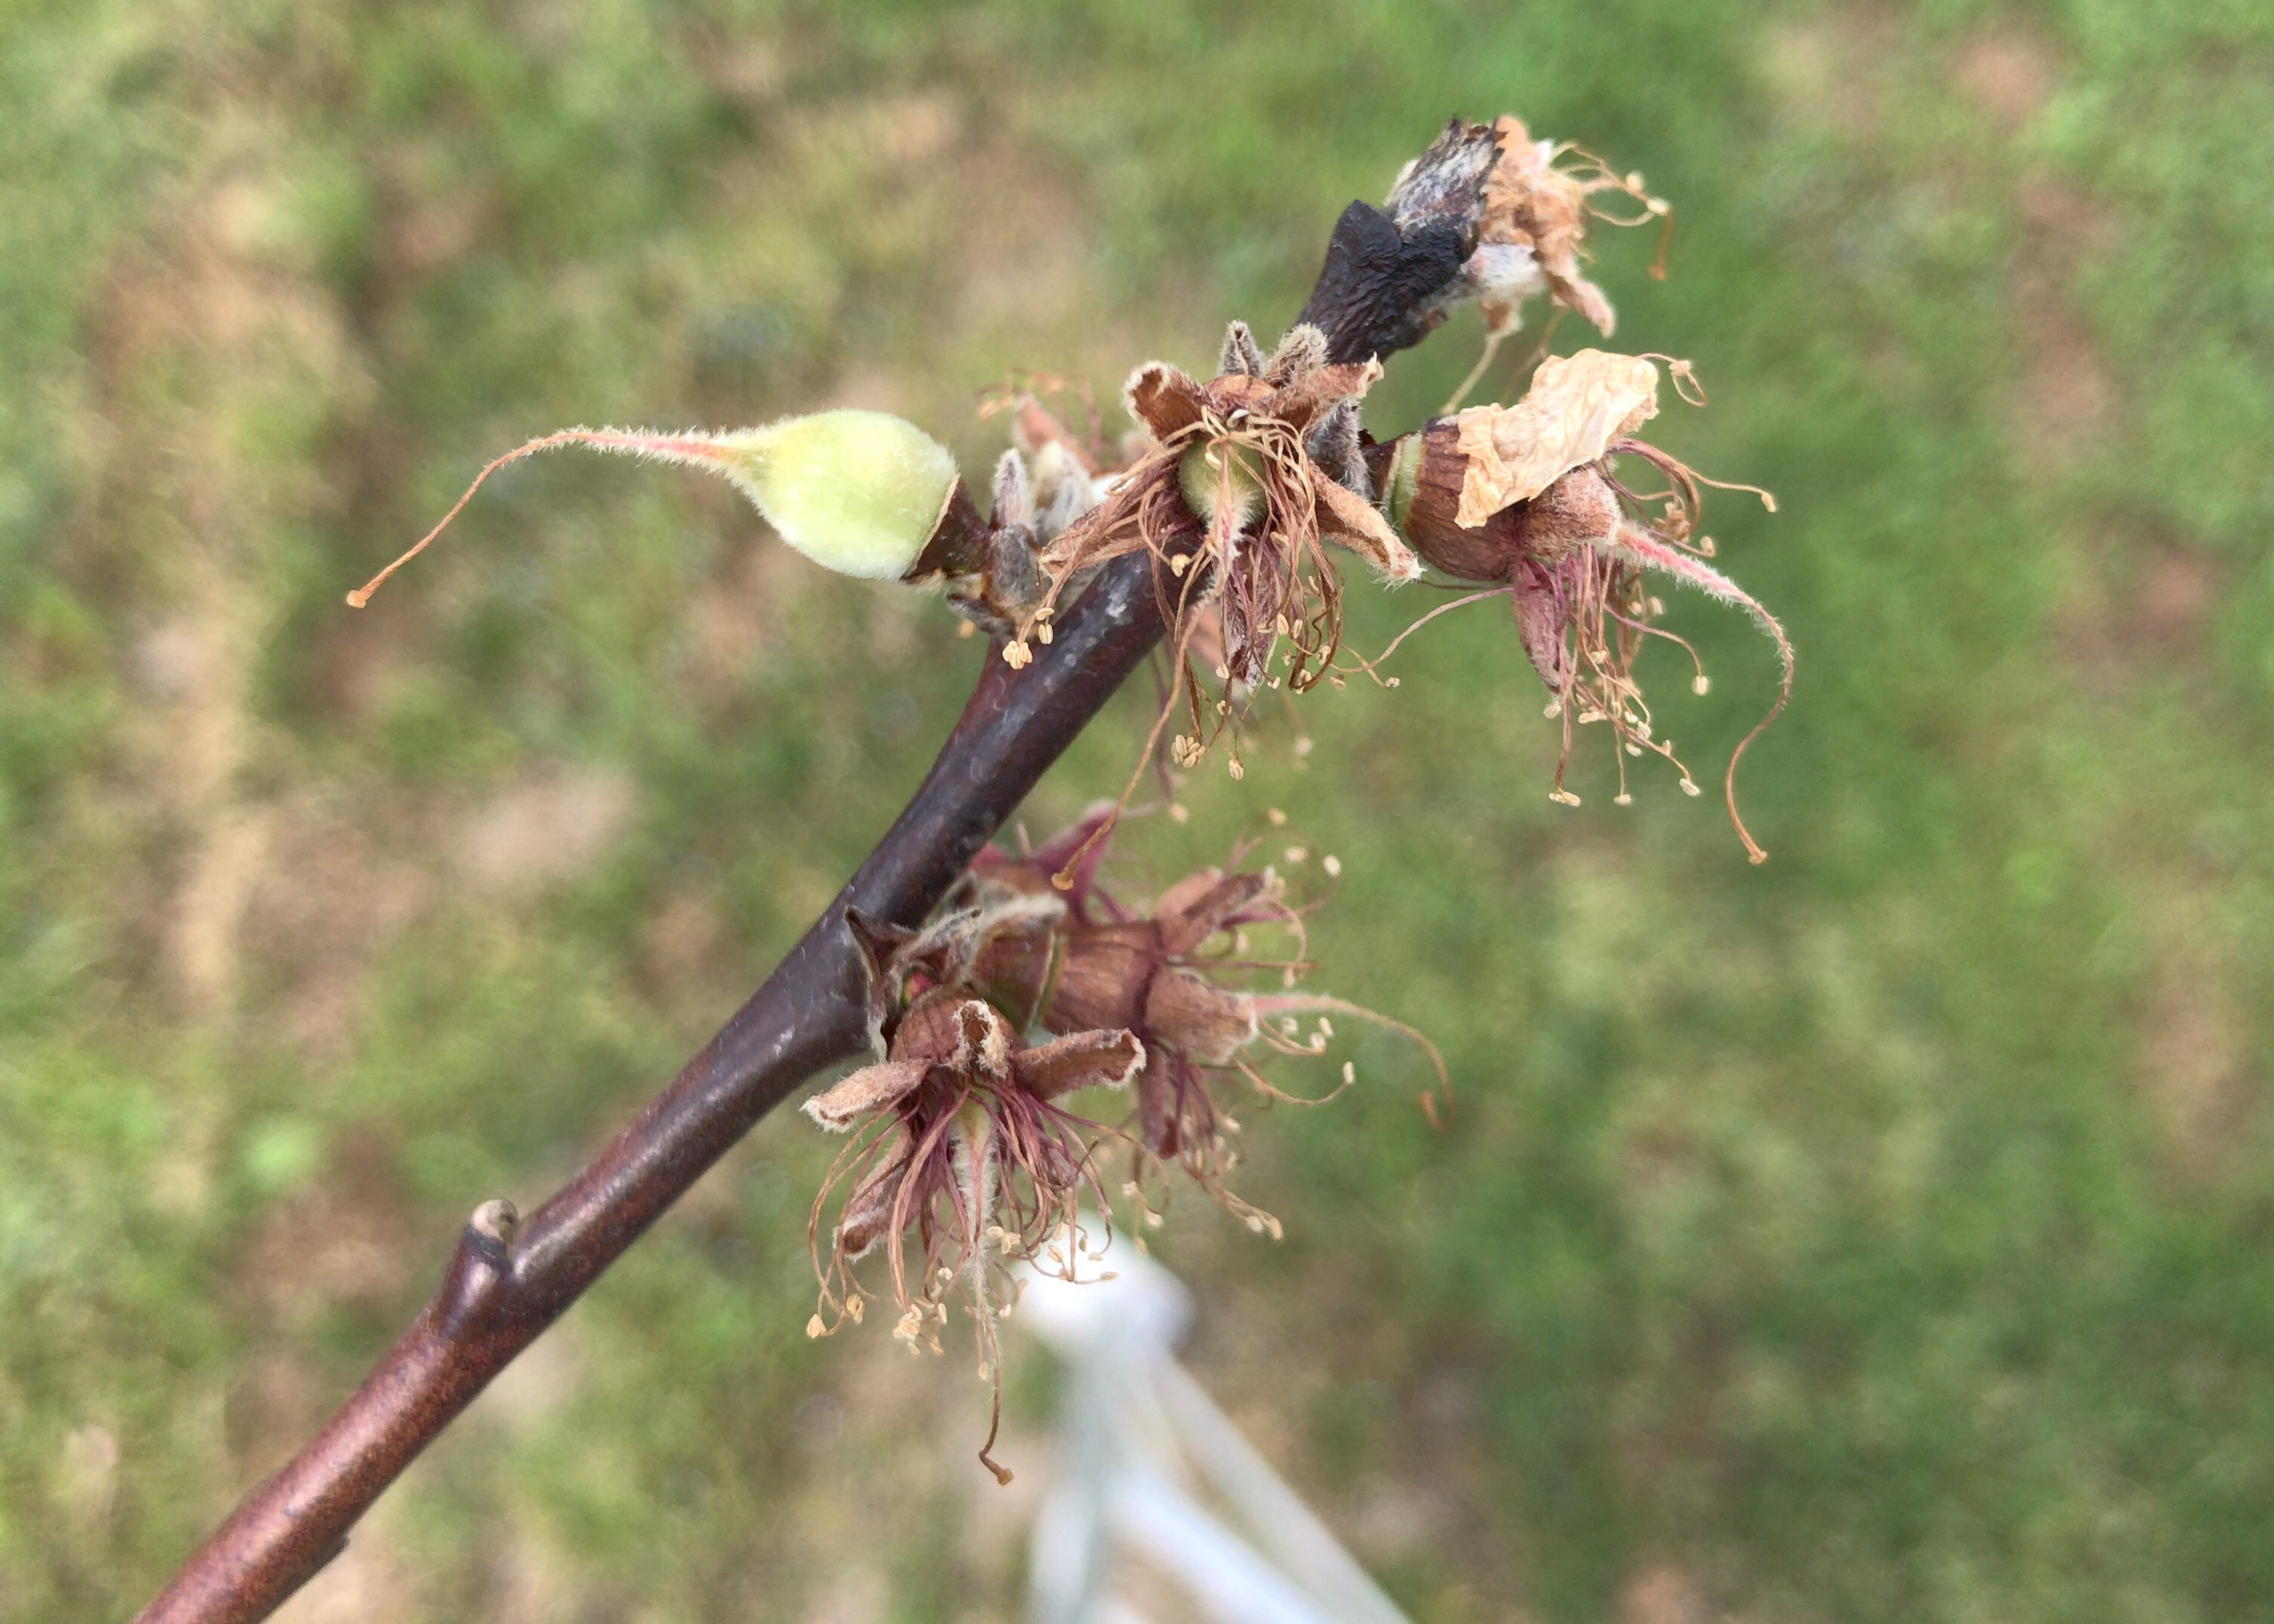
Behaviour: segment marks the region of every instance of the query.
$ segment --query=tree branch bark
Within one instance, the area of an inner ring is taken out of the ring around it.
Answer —
[[[918,925],[1038,779],[1160,640],[1164,626],[1152,561],[1141,553],[1108,565],[1022,672],[990,658],[966,708],[916,796],[839,896],[754,996],[593,1162],[522,1223],[507,1201],[486,1202],[467,1222],[430,1304],[311,1443],[248,1495],[139,1616],[139,1624],[248,1624],[267,1616],[342,1549],[355,1522],[447,1425],[772,1106],[813,1073],[861,1052],[865,1042],[862,966],[844,920],[848,906],[888,922]],[[1359,361],[1418,342],[1446,301],[1475,238],[1473,204],[1464,233],[1441,212],[1407,234],[1381,212],[1355,202],[1344,214],[1304,317],[1327,331],[1332,360]]]

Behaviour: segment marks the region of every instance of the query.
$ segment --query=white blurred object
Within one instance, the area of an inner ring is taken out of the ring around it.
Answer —
[[[1170,1273],[1126,1244],[1112,1252],[1113,1270],[1078,1283],[1029,1269],[1018,1315],[1067,1362],[1069,1379],[1061,1425],[1063,1471],[1036,1515],[1028,1598],[1032,1624],[1145,1624],[1144,1616],[1111,1592],[1117,1555],[1129,1554],[1183,1587],[1205,1617],[1224,1624],[1406,1624],[1398,1610],[1171,1356],[1191,1317],[1190,1294]],[[1235,1529],[1194,1496],[1195,1484],[1211,1491]]]

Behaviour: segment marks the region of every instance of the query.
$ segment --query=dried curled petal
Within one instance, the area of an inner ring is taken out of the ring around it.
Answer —
[[[1018,1052],[1013,1062],[1019,1082],[1036,1098],[1048,1101],[1089,1087],[1119,1088],[1145,1064],[1146,1048],[1129,1030],[1078,1032]]]
[[[1380,577],[1392,583],[1405,583],[1420,578],[1422,564],[1374,505],[1333,479],[1319,478],[1314,483],[1321,533],[1364,558]]]
[[[922,1084],[929,1067],[924,1060],[890,1060],[854,1071],[825,1092],[808,1100],[802,1109],[811,1120],[831,1132],[847,1132],[867,1118],[895,1106]]]
[[[1500,510],[1539,494],[1571,469],[1597,461],[1657,412],[1658,370],[1651,360],[1590,349],[1542,362],[1524,400],[1510,407],[1475,407],[1457,414],[1458,449],[1466,459],[1457,523],[1468,528],[1481,526]]]

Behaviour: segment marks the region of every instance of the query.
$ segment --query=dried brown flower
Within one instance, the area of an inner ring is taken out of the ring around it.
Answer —
[[[1630,226],[1654,218],[1670,221],[1670,209],[1664,200],[1649,195],[1638,173],[1620,177],[1600,160],[1571,144],[1532,139],[1521,119],[1505,115],[1495,121],[1496,161],[1486,178],[1479,248],[1469,267],[1489,332],[1498,335],[1516,329],[1523,299],[1544,289],[1556,304],[1577,312],[1608,338],[1614,331],[1616,315],[1600,288],[1579,274],[1587,224],[1595,218]],[[1643,205],[1641,216],[1625,219],[1603,214],[1591,200],[1603,192],[1616,192]]]
[[[1379,364],[1328,365],[1319,330],[1298,326],[1267,358],[1242,323],[1228,332],[1218,376],[1203,384],[1167,363],[1149,363],[1133,372],[1124,392],[1127,407],[1149,438],[1132,465],[1102,477],[1103,498],[1047,545],[1041,558],[1047,585],[1027,625],[1004,652],[1014,666],[1029,658],[1028,637],[1048,638],[1048,621],[1062,598],[1096,565],[1140,550],[1152,553],[1171,622],[1175,689],[1155,729],[1155,742],[1180,701],[1191,719],[1171,751],[1180,765],[1194,764],[1235,713],[1235,691],[1282,687],[1300,693],[1327,677],[1341,636],[1341,576],[1327,544],[1357,553],[1391,583],[1416,579],[1421,566],[1373,505],[1358,429],[1357,403],[1380,372]],[[1213,669],[1224,696],[1211,704],[1191,663],[1196,634],[1211,608],[1221,624],[1222,663]]]
[[[975,865],[965,893],[969,920],[960,974],[998,1004],[1054,1033],[1106,1027],[1133,1031],[1147,1048],[1131,1123],[1140,1189],[1149,1170],[1176,1166],[1253,1228],[1276,1233],[1276,1221],[1231,1194],[1225,1181],[1238,1157],[1217,1088],[1224,1079],[1242,1079],[1269,1100],[1292,1100],[1256,1070],[1255,1054],[1318,1055],[1327,1047],[1332,1014],[1345,1014],[1405,1034],[1423,1048],[1447,1088],[1442,1057],[1412,1028],[1342,1000],[1296,989],[1308,968],[1304,910],[1288,900],[1286,883],[1271,868],[1206,868],[1166,888],[1148,910],[1127,906],[1098,879],[1114,808],[1101,803],[1074,827],[1020,858],[990,848]],[[1293,938],[1290,956],[1261,957],[1250,946],[1250,933],[1276,929]],[[1277,979],[1278,991],[1254,991],[1243,984],[1261,976]],[[1299,1029],[1305,1015],[1319,1023],[1306,1037]]]
[[[1472,222],[1472,239],[1452,297],[1476,299],[1486,320],[1483,353],[1445,410],[1453,411],[1487,372],[1503,339],[1520,327],[1524,303],[1544,294],[1559,308],[1549,334],[1564,309],[1577,311],[1607,337],[1615,330],[1615,314],[1603,290],[1581,274],[1588,227],[1594,222],[1635,227],[1655,218],[1662,222],[1658,256],[1650,269],[1653,279],[1665,276],[1673,215],[1668,203],[1649,193],[1639,173],[1615,174],[1606,162],[1572,144],[1532,139],[1522,120],[1506,115],[1489,125],[1452,122],[1428,151],[1402,171],[1387,205],[1402,229],[1442,218]],[[1622,193],[1641,207],[1627,217],[1605,211],[1594,199],[1608,191]]]
[[[1097,1124],[1069,1112],[1060,1101],[1088,1087],[1119,1088],[1145,1064],[1144,1045],[1127,1029],[1079,1031],[1030,1045],[993,1005],[946,986],[918,992],[892,1021],[885,1060],[855,1071],[805,1102],[805,1114],[827,1131],[855,1135],[817,1195],[809,1230],[823,1303],[808,1328],[817,1337],[863,1317],[866,1295],[850,1266],[881,1244],[885,1249],[900,1338],[936,1352],[950,1294],[964,1295],[976,1324],[982,1379],[996,1381],[999,1422],[999,1348],[994,1324],[1014,1297],[1005,1265],[1042,1254],[1058,1233],[1075,1231],[1085,1192],[1103,1201],[1093,1156]],[[819,1242],[823,1214],[832,1193],[847,1185],[825,1258]],[[1005,1482],[1009,1473],[991,1461],[992,1429],[980,1457]]]
[[[1781,626],[1758,603],[1712,565],[1713,541],[1695,533],[1706,479],[1668,453],[1630,436],[1657,409],[1658,371],[1653,358],[1588,350],[1542,363],[1525,397],[1512,407],[1477,407],[1434,422],[1381,453],[1386,511],[1418,553],[1446,575],[1495,584],[1484,597],[1509,593],[1525,651],[1554,695],[1548,713],[1562,719],[1564,739],[1552,798],[1577,805],[1564,781],[1575,726],[1608,723],[1619,748],[1620,803],[1626,803],[1625,757],[1655,753],[1682,769],[1683,791],[1698,793],[1669,741],[1660,737],[1633,670],[1646,636],[1690,645],[1656,623],[1664,605],[1646,589],[1645,574],[1665,575],[1745,611],[1777,646],[1782,668],[1776,703],[1730,756],[1724,794],[1733,823],[1753,862],[1766,860],[1736,811],[1733,775],[1744,750],[1784,708],[1793,679],[1793,650]],[[1623,484],[1615,462],[1623,456],[1647,462],[1669,482],[1661,492],[1643,496]],[[1668,363],[1683,397],[1703,404],[1688,363]],[[1701,665],[1692,689],[1707,691]]]

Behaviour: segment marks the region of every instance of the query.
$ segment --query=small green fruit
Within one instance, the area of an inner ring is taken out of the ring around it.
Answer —
[[[719,437],[725,470],[790,545],[825,567],[847,575],[870,579],[899,579],[916,562],[938,523],[960,475],[950,451],[913,425],[896,416],[871,410],[840,408]]]
[[[533,440],[489,462],[435,528],[347,599],[360,609],[380,584],[439,537],[492,473],[501,467],[552,448],[568,445],[699,468],[725,475],[749,498],[790,545],[826,568],[860,579],[900,578],[915,564],[946,513],[960,477],[950,451],[903,418],[870,410],[840,409],[724,433],[694,431],[675,434],[635,430],[572,428]]]
[[[1220,443],[1195,445],[1178,462],[1178,475],[1180,492],[1195,515],[1212,527],[1219,523],[1219,510],[1228,507],[1231,511],[1222,514],[1223,529],[1234,533],[1244,530],[1261,514],[1265,498],[1263,484],[1253,459],[1244,447]]]

